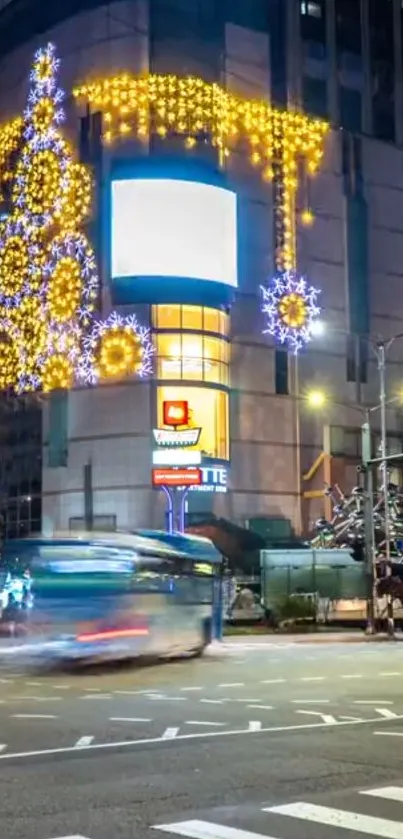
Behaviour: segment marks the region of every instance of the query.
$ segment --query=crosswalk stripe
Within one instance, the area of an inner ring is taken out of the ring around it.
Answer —
[[[389,786],[391,787],[383,787],[378,789],[364,790],[360,791],[360,794],[395,801],[403,802],[403,787]]]
[[[181,822],[163,825],[155,825],[153,828],[164,832],[171,833],[191,839],[276,839],[269,836],[222,825],[199,820],[190,820]]]
[[[297,802],[289,804],[262,809],[265,812],[288,816],[328,826],[341,828],[365,834],[374,835],[383,839],[402,839],[403,833],[403,823],[394,821],[360,814],[329,807],[311,804],[304,802]]]

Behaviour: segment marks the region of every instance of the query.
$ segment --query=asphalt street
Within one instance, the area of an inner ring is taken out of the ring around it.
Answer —
[[[203,660],[175,662],[154,667],[88,671],[80,674],[39,674],[14,672],[11,656],[3,658],[0,676],[0,839],[58,839],[62,837],[85,837],[89,839],[161,839],[165,835],[212,839],[358,839],[360,835],[403,839],[403,643],[312,644],[233,642],[211,649]]]

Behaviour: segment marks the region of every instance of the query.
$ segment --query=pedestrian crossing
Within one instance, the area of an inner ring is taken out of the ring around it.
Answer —
[[[317,836],[321,839],[351,839],[366,836],[375,839],[403,839],[403,785],[399,786],[386,786],[355,791],[340,792],[337,798],[341,800],[341,806],[334,806],[336,802],[334,794],[320,796],[321,802],[330,798],[331,806],[315,801],[303,800],[256,808],[256,813],[247,807],[247,819],[254,824],[245,825],[241,807],[236,822],[243,822],[241,827],[208,820],[193,819],[152,826],[154,830],[186,839],[300,839],[304,828],[303,836]],[[258,826],[259,832],[248,828]],[[315,825],[320,829],[320,833],[315,833]]]

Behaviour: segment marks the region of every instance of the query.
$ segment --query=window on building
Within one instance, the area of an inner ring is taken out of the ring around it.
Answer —
[[[266,0],[236,0],[221,0],[218,4],[224,6],[225,16],[225,20],[238,26],[257,31],[268,32],[268,19],[269,5]]]
[[[305,75],[303,79],[303,97],[304,109],[307,114],[323,118],[327,118],[328,114],[327,93],[327,84],[325,80],[320,79]]]
[[[228,393],[214,388],[192,387],[181,385],[175,386],[161,386],[157,388],[157,413],[158,427],[163,427],[163,402],[168,401],[187,401],[189,408],[190,426],[202,429],[197,447],[207,457],[229,460],[229,418]]]
[[[354,134],[361,133],[362,127],[362,99],[360,91],[340,85],[339,91],[340,125],[348,131]]]
[[[288,395],[289,391],[289,385],[288,381],[289,375],[289,360],[287,350],[278,349],[275,353],[275,392],[279,395]]]
[[[229,344],[225,339],[194,333],[181,333],[159,333],[156,338],[157,350],[157,379],[174,379],[194,381],[212,382],[225,386],[229,386]]]
[[[393,23],[393,7],[392,2],[383,0],[369,0],[370,55],[372,104],[373,110],[373,128],[375,136],[383,140],[393,142],[395,138],[394,95],[394,46]]]
[[[311,2],[308,0],[301,0],[300,7],[301,15],[307,15],[316,18],[320,19],[322,17],[323,11],[321,4],[317,2]]]
[[[154,329],[159,330],[187,330],[209,332],[228,337],[230,330],[230,319],[227,313],[217,309],[196,306],[184,305],[160,305],[152,307],[152,324]]]
[[[336,41],[338,55],[345,53],[346,54],[361,55],[362,45],[361,10],[361,4],[352,0],[335,0]]]
[[[326,5],[325,0],[301,0],[300,7],[301,15],[300,19],[301,23],[301,36],[304,41],[314,41],[326,44]]]

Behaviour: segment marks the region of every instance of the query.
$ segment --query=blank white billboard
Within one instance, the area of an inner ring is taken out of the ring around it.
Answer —
[[[173,179],[130,179],[112,181],[111,232],[111,278],[175,277],[204,280],[237,287],[237,201],[235,192],[203,183]]]

